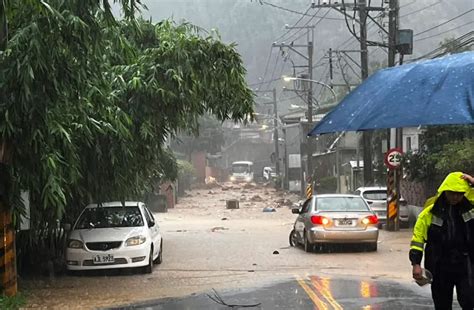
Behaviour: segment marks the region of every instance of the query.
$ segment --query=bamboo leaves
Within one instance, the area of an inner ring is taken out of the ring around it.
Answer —
[[[224,44],[215,36],[201,37],[202,30],[189,24],[178,25],[170,21],[164,21],[156,25],[135,16],[140,6],[140,1],[120,0],[126,17],[123,21],[112,21],[111,8],[107,0],[29,1],[11,0],[6,12],[11,24],[9,47],[0,57],[0,136],[13,141],[15,158],[11,167],[14,175],[18,175],[16,188],[28,189],[50,217],[46,221],[54,221],[68,212],[76,213],[83,205],[91,201],[116,200],[133,198],[140,199],[151,183],[159,179],[174,178],[177,172],[176,161],[165,145],[166,139],[180,131],[196,131],[200,115],[213,114],[220,122],[226,119],[243,120],[253,109],[253,97],[244,80],[245,71],[240,56],[232,46]]]

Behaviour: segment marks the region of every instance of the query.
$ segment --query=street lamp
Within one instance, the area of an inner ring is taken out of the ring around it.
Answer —
[[[337,96],[333,89],[332,89],[330,85],[327,84],[320,81],[310,79],[294,77],[290,76],[282,76],[282,78],[285,82],[296,81],[305,81],[321,85],[329,89],[334,97],[334,98],[337,102]]]

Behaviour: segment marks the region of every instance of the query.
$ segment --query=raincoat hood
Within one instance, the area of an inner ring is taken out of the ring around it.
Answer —
[[[474,191],[468,183],[468,182],[460,177],[464,174],[461,172],[452,172],[446,177],[438,189],[437,194],[426,201],[425,206],[431,205],[440,197],[443,192],[447,191],[460,192],[464,193],[464,195],[473,205],[474,201]]]

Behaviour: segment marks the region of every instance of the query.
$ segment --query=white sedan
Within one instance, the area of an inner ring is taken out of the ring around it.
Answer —
[[[91,204],[85,208],[77,220],[69,236],[66,253],[67,270],[89,270],[117,268],[142,267],[145,273],[151,273],[154,263],[158,264],[162,263],[163,242],[159,227],[152,214],[142,202],[110,202],[99,204]]]

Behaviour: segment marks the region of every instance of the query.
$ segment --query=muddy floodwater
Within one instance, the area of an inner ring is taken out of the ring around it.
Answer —
[[[306,253],[300,248],[289,247],[288,236],[296,216],[291,213],[291,205],[300,199],[297,195],[259,185],[241,185],[223,184],[189,191],[185,197],[180,199],[176,207],[165,213],[156,214],[164,241],[163,263],[154,267],[153,273],[145,275],[135,270],[119,270],[88,273],[76,276],[58,276],[54,278],[21,279],[20,288],[27,296],[29,308],[60,309],[68,308],[89,309],[122,305],[167,297],[177,297],[198,294],[214,289],[223,291],[238,288],[251,288],[287,280],[303,278],[309,275],[343,275],[365,277],[371,279],[388,279],[407,283],[411,282],[410,268],[407,254],[410,235],[408,230],[392,233],[381,231],[378,252],[342,250],[320,253]],[[229,198],[239,200],[239,209],[226,209],[226,202]]]

